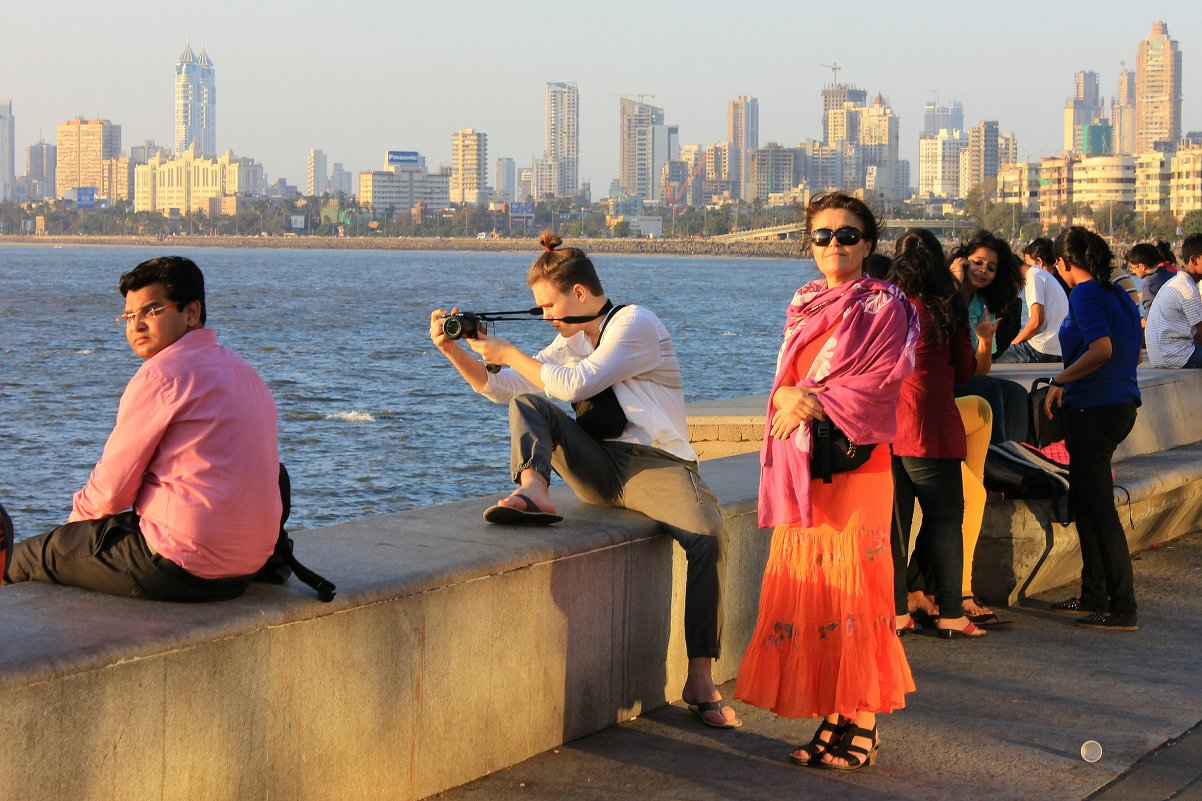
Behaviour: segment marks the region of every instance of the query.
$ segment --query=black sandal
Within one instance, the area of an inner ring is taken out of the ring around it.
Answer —
[[[821,763],[822,756],[841,740],[849,724],[837,723],[831,723],[823,719],[810,742],[797,748],[789,754],[791,761],[795,764],[803,766],[814,766]],[[826,732],[831,732],[829,740],[822,740],[821,735]],[[803,751],[809,753],[808,757],[799,756],[798,752]]]
[[[831,756],[844,760],[847,764],[839,764],[823,761],[818,764],[821,768],[845,772],[853,772],[875,764],[879,747],[876,725],[871,729],[864,729],[850,724],[845,730],[842,740],[828,751]],[[868,739],[872,744],[869,750],[853,743],[855,738]]]

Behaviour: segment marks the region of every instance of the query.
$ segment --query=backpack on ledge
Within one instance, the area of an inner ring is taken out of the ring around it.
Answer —
[[[254,581],[263,583],[284,584],[293,573],[298,579],[316,591],[318,598],[324,602],[332,601],[336,593],[336,586],[300,563],[294,555],[294,544],[284,527],[290,514],[291,502],[291,490],[290,479],[285,466],[280,463],[279,484],[282,506],[280,529],[274,552],[256,574]]]
[[[987,490],[999,493],[1006,499],[1048,499],[1051,504],[1052,516],[1064,526],[1073,522],[1072,511],[1068,501],[1069,480],[1067,468],[1045,457],[1036,450],[1020,443],[1008,441],[996,445],[991,444],[985,461],[984,484]]]

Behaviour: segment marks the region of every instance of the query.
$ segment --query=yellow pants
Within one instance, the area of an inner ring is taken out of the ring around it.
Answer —
[[[972,596],[972,573],[973,557],[982,526],[986,494],[983,482],[985,461],[989,446],[992,428],[992,414],[990,406],[984,398],[971,395],[955,399],[966,431],[967,445],[967,455],[962,467],[964,494],[964,516],[962,533],[964,550],[962,595]]]

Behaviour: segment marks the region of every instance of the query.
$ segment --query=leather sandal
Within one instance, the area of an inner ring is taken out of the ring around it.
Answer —
[[[799,747],[789,754],[791,761],[795,764],[803,766],[815,766],[821,763],[822,756],[841,740],[849,724],[831,723],[823,719],[810,742]],[[829,739],[824,741],[820,736],[826,732],[830,732]],[[804,757],[799,754],[803,751],[809,755]]]
[[[850,724],[845,731],[842,740],[828,751],[831,756],[844,760],[846,764],[838,764],[831,762],[823,761],[818,764],[825,769],[847,772],[853,772],[875,764],[879,747],[876,725],[871,729],[865,729]],[[867,739],[873,744],[867,749],[854,743],[855,738]]]
[[[978,639],[985,636],[988,632],[983,628],[976,626],[973,622],[969,621],[963,629],[943,628],[937,628],[938,637],[949,640],[956,639]]]

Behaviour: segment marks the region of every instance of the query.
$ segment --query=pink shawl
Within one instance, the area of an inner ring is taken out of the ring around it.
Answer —
[[[915,348],[920,329],[916,310],[902,292],[886,282],[864,276],[852,282],[828,289],[823,278],[799,288],[788,310],[784,341],[779,353],[773,392],[785,382],[801,349],[838,324],[814,360],[806,376],[795,383],[801,387],[825,386],[819,398],[828,418],[856,444],[890,443],[896,433],[896,403],[903,380],[914,371]],[[810,423],[803,423],[791,436],[779,441],[770,435],[773,410],[770,399],[767,412],[761,466],[758,513],[759,527],[766,528],[788,523],[813,524],[809,491],[811,440]]]

